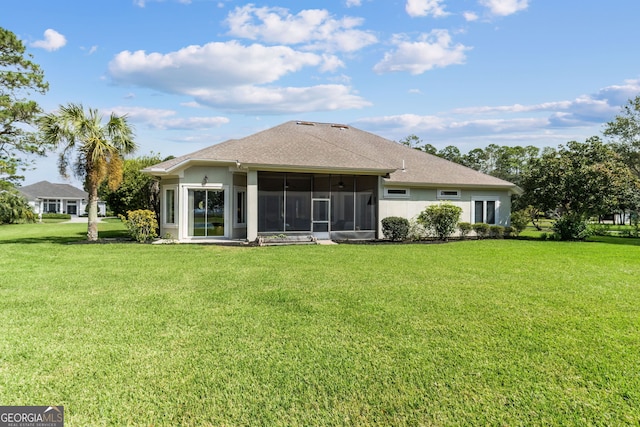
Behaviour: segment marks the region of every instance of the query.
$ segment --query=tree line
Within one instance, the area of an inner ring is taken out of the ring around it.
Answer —
[[[551,147],[540,148],[533,146],[499,146],[493,143],[483,148],[475,148],[464,154],[452,144],[439,150],[412,134],[399,141],[403,145],[431,154],[513,183],[523,189],[523,194],[513,199],[513,210],[527,210],[533,222],[541,212],[552,213],[570,227],[583,228],[589,219],[605,215],[618,214],[622,218],[630,218],[637,223],[640,210],[640,94],[627,103],[613,120],[605,124],[603,136],[592,136],[584,142],[570,141],[555,148]],[[570,238],[580,237],[573,234]]]

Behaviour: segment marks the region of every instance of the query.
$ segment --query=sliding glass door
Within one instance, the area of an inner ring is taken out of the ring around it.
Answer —
[[[193,237],[224,236],[225,232],[225,227],[224,190],[200,190],[190,189],[188,192],[188,235]]]

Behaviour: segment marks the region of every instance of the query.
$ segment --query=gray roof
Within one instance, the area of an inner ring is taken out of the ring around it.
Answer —
[[[461,186],[516,189],[515,185],[511,183],[381,137],[349,126],[323,123],[291,121],[240,139],[226,141],[189,154],[166,161],[145,169],[148,174],[171,175],[190,164],[224,163],[241,165],[248,168],[261,170],[270,169],[309,171],[335,171],[384,175],[389,174],[386,183],[390,185]]]
[[[42,181],[19,188],[19,191],[25,195],[29,200],[42,199],[88,199],[88,193],[73,186],[68,184],[58,183],[51,183],[47,181]]]

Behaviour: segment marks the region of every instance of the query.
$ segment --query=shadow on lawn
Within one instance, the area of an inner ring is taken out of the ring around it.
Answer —
[[[87,240],[87,233],[85,232],[70,233],[62,235],[44,236],[29,236],[11,239],[2,239],[0,243],[5,244],[37,244],[48,243],[65,245],[68,244],[94,244],[117,243],[130,243],[134,242],[126,231],[116,230],[112,231],[109,230],[105,231],[100,231],[98,241],[92,242]]]
[[[596,243],[600,243],[620,245],[640,246],[640,238],[628,237],[623,237],[601,236],[592,236],[588,238],[587,242]]]

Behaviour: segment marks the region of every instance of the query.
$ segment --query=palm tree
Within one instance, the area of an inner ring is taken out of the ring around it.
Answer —
[[[98,188],[102,182],[107,181],[111,189],[116,189],[122,180],[123,155],[134,152],[137,147],[133,139],[133,128],[128,124],[126,115],[122,116],[111,115],[107,123],[102,124],[102,118],[97,109],[89,109],[86,115],[82,105],[70,103],[66,106],[61,106],[58,112],[45,115],[39,121],[40,131],[45,142],[57,147],[63,146],[58,159],[59,172],[64,177],[68,177],[69,166],[72,165],[76,177],[84,180],[85,188],[89,194],[88,223],[87,237],[89,241],[96,241],[98,237],[98,214],[97,210]],[[75,159],[72,164],[74,153]]]

